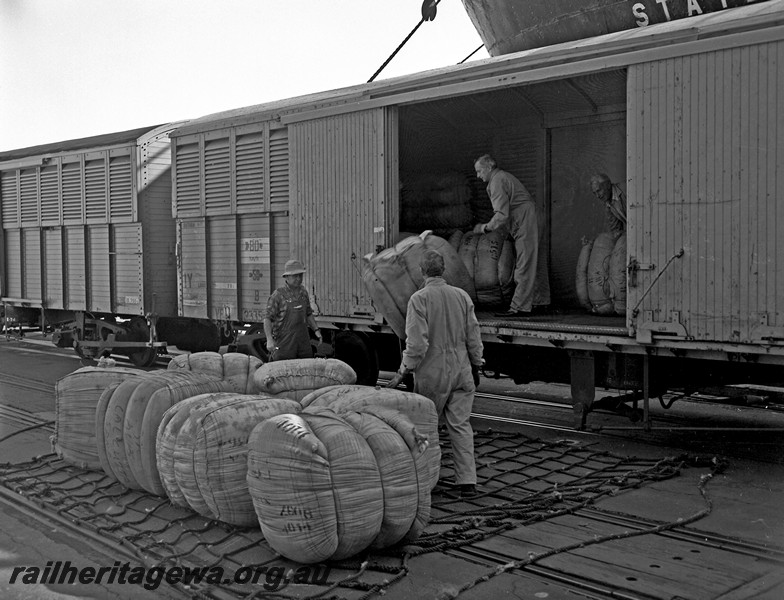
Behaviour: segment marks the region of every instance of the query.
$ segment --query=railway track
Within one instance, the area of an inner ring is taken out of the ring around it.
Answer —
[[[604,526],[658,536],[671,540],[675,540],[690,548],[690,552],[698,554],[705,548],[713,554],[721,554],[724,562],[741,562],[751,560],[768,565],[772,571],[784,571],[784,547],[765,546],[752,541],[717,534],[706,530],[677,526],[667,530],[653,532],[654,528],[661,527],[662,523],[640,517],[612,512],[591,506],[574,512],[577,518],[593,521]],[[662,596],[646,594],[632,585],[625,588],[572,572],[567,572],[551,564],[540,564],[532,553],[527,555],[514,554],[486,547],[467,546],[445,552],[454,557],[476,562],[490,568],[497,568],[514,563],[523,563],[512,570],[523,577],[536,579],[544,583],[557,584],[585,597],[597,600],[657,600]],[[692,577],[711,579],[713,568],[709,561],[702,566],[703,573],[692,573]],[[667,557],[651,557],[651,561],[663,562]],[[548,557],[559,553],[557,548],[552,554],[543,552]],[[689,569],[695,569],[694,564],[690,564]]]
[[[707,529],[677,524],[665,530],[660,530],[663,523],[650,515],[644,517],[595,505],[578,508],[565,516],[552,519],[541,527],[551,527],[558,535],[551,536],[548,530],[536,533],[536,525],[521,522],[515,530],[502,532],[483,543],[472,543],[443,551],[445,556],[485,567],[489,573],[508,572],[541,589],[562,590],[571,597],[598,600],[651,600],[678,595],[662,596],[660,591],[649,592],[642,583],[645,578],[627,574],[628,580],[618,575],[624,566],[612,565],[612,558],[595,558],[607,552],[612,556],[623,556],[622,550],[612,549],[619,531],[641,536],[640,555],[651,543],[653,549],[634,566],[640,572],[674,560],[671,549],[677,546],[686,558],[699,557],[702,563],[695,567],[693,563],[684,564],[678,576],[687,581],[692,577],[709,582],[716,576],[716,564],[755,564],[784,573],[784,548],[713,532]],[[575,438],[581,441],[575,445],[591,448],[598,441],[619,437],[622,433],[590,430],[578,431],[571,426],[572,410],[570,404],[537,398],[520,398],[480,391],[477,395],[477,409],[473,416],[478,423],[502,424],[512,430],[531,429],[534,434],[552,438]],[[52,426],[38,416],[18,408],[1,406],[0,419],[11,420],[20,427]],[[0,382],[21,389],[53,394],[53,385],[18,375],[0,373]],[[604,579],[585,567],[593,561],[607,566],[612,579]],[[573,531],[585,536],[585,549],[570,546],[568,534]],[[640,430],[629,435],[645,443],[665,445],[671,438],[643,439]],[[488,506],[509,502],[511,497],[501,492],[486,499]],[[512,415],[498,414],[483,407],[486,402],[489,408],[499,403],[511,408]],[[737,578],[739,587],[749,585],[748,579]],[[580,529],[567,519],[577,520],[584,529]],[[559,468],[551,465],[552,473],[558,473]]]
[[[498,533],[495,537],[445,550],[444,554],[483,566],[488,574],[475,580],[477,584],[490,580],[502,572],[515,574],[524,581],[519,585],[532,592],[536,590],[566,590],[576,597],[597,600],[657,600],[661,598],[777,598],[784,587],[784,547],[755,539],[731,536],[699,525],[700,521],[711,514],[714,500],[710,491],[702,488],[704,507],[690,515],[668,514],[667,520],[650,517],[650,503],[640,506],[633,496],[620,501],[624,512],[596,504],[587,505],[543,522],[521,523],[519,527]],[[494,505],[497,499],[493,493],[484,499],[492,513],[498,513],[504,502]],[[466,592],[473,583],[469,581],[461,589]],[[468,513],[480,516],[482,508]],[[503,585],[518,587],[507,580]],[[725,596],[726,589],[734,590]]]

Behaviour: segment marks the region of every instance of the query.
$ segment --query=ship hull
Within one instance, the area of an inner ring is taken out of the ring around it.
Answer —
[[[761,0],[463,0],[464,6],[490,55],[494,56],[636,28],[744,6]]]

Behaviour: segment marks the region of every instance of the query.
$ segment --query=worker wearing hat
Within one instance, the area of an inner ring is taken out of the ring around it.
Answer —
[[[312,329],[320,342],[321,333],[313,315],[308,293],[302,285],[303,275],[306,270],[300,260],[290,260],[286,262],[283,275],[285,284],[274,291],[268,299],[264,324],[269,360],[282,360],[313,357],[313,353],[308,328]]]

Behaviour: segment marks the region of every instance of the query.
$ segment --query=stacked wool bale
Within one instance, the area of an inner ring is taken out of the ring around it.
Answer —
[[[273,396],[299,401],[315,390],[335,385],[356,383],[357,378],[356,373],[348,364],[337,359],[312,358],[314,359],[298,359],[275,361],[261,365],[253,374],[255,387],[261,392]]]
[[[404,230],[419,231],[428,230],[447,231],[467,227],[472,223],[471,189],[465,176],[459,173],[452,172],[438,175],[430,174],[411,175],[403,178],[401,189],[401,210],[400,228]]]
[[[450,237],[450,245],[458,244],[458,254],[474,282],[477,304],[484,306],[493,306],[508,305],[514,292],[515,283],[513,278],[515,262],[514,247],[511,239],[503,233],[495,231],[482,234],[469,232],[460,235],[454,234]]]
[[[247,443],[251,430],[261,422],[276,415],[300,412],[301,406],[297,401],[260,395],[249,395],[223,392],[197,395],[176,404],[165,412],[157,430],[156,443],[157,468],[166,494],[173,504],[190,508],[202,515],[239,526],[256,526],[258,522],[246,481],[247,469]]]
[[[105,473],[128,488],[143,490],[162,496],[166,493],[157,470],[156,447],[157,431],[165,411],[178,402],[190,397],[209,392],[231,392],[233,387],[230,383],[204,373],[185,371],[163,371],[147,377],[127,379],[120,383],[109,386],[100,397],[95,414],[95,432],[97,451],[101,466]]]
[[[582,306],[592,313],[601,315],[626,314],[626,234],[617,237],[610,232],[600,233],[593,241],[583,239],[583,246],[578,258],[576,274],[576,289],[578,298]]]
[[[433,401],[421,395],[401,390],[354,385],[337,385],[316,390],[304,397],[301,402],[303,407],[327,407],[339,413],[346,411],[362,411],[372,406],[402,412],[428,440],[428,448],[422,453],[423,468],[427,473],[427,479],[430,490],[436,485],[439,476],[441,455],[438,430],[438,416]]]
[[[425,438],[419,435],[410,421],[400,412],[375,407],[356,412],[347,411],[339,414],[327,408],[311,407],[298,414],[285,414],[267,419],[253,429],[248,444],[248,485],[265,540],[281,555],[301,563],[310,563],[347,558],[369,548],[382,548],[417,536],[429,518],[430,491],[419,459],[426,445]]]
[[[97,448],[95,422],[96,409],[101,395],[107,388],[115,386],[129,378],[141,378],[147,376],[147,372],[119,367],[83,367],[59,379],[55,385],[56,407],[56,419],[55,432],[51,439],[53,450],[66,463],[88,470],[102,470]]]
[[[252,374],[262,365],[262,361],[258,358],[241,353],[230,353],[222,354],[207,351],[188,354],[182,354],[175,357],[169,362],[167,369],[171,371],[191,371],[205,373],[229,383],[233,390],[241,394],[252,394],[258,392]]]
[[[445,266],[444,279],[450,284],[464,289],[475,302],[476,292],[473,280],[455,249],[444,239],[434,235],[428,230],[419,235],[407,238],[397,244],[378,253],[365,256],[362,274],[363,280],[377,310],[382,314],[398,337],[405,339],[405,320],[408,301],[413,293],[422,287],[424,279],[421,273],[420,264],[423,253],[430,249],[439,251],[444,258]]]

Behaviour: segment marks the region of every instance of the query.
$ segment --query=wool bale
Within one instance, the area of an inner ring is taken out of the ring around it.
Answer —
[[[99,459],[101,470],[114,480],[119,480],[113,471],[107,454],[104,424],[107,422],[107,411],[109,403],[117,388],[123,382],[117,382],[109,385],[100,396],[96,409],[93,426],[95,432],[94,437],[96,441],[96,453]]]
[[[56,415],[55,432],[51,439],[53,449],[64,462],[88,470],[102,470],[101,460],[98,456],[95,423],[96,410],[101,396],[106,389],[123,381],[128,378],[137,378],[146,376],[148,372],[120,367],[83,367],[59,379],[55,385],[55,403]]]
[[[289,414],[270,418],[255,427],[248,441],[248,485],[265,539],[279,553],[302,564],[348,558],[372,546],[381,547],[400,540],[417,513],[420,494],[416,471],[412,466],[412,451],[403,437],[379,414],[337,413],[324,408],[311,408],[297,415]],[[420,451],[414,442],[414,452]]]
[[[197,395],[185,399],[166,410],[161,419],[156,436],[156,463],[163,488],[166,495],[175,506],[190,507],[177,482],[174,467],[174,453],[178,434],[182,428],[183,423],[187,420],[193,408],[204,404],[217,397],[227,394],[226,392],[217,392]]]
[[[445,267],[443,277],[449,284],[462,289],[468,293],[472,300],[476,302],[476,293],[473,279],[468,273],[456,250],[442,237],[430,234],[426,231],[421,235],[424,247],[417,257],[414,253],[406,253],[407,261],[410,271],[419,273],[424,283],[420,267],[423,250],[434,250],[439,252],[444,259]]]
[[[159,428],[156,445],[159,465],[168,471],[171,465],[177,490],[174,497],[179,501],[183,498],[188,506],[200,514],[239,526],[252,526],[258,523],[247,485],[247,440],[254,426],[266,419],[281,414],[300,412],[301,406],[297,401],[261,395],[241,395],[234,393],[219,393],[199,396],[174,405],[166,412]],[[173,436],[176,440],[172,448],[170,440]],[[166,485],[168,491],[171,479]]]
[[[594,242],[592,239],[583,238],[582,243],[582,247],[577,261],[576,272],[576,293],[580,303],[589,313],[593,308],[589,297],[588,288],[588,265]]]
[[[451,233],[447,239],[449,243],[455,250],[459,252],[459,250],[464,233],[462,230],[457,229]]]
[[[102,397],[98,404],[105,403],[105,408],[96,414],[96,430],[103,428],[103,448],[109,467],[106,472],[128,488],[145,490],[156,495],[165,495],[165,489],[161,483],[157,468],[155,448],[158,427],[166,410],[174,404],[186,398],[208,392],[232,391],[230,384],[205,373],[182,371],[163,371],[139,380],[127,380],[119,384],[106,398]]]
[[[418,244],[419,236],[413,236],[398,243],[392,248],[387,248],[376,254],[365,255],[362,273],[363,282],[370,295],[376,310],[383,316],[398,337],[405,338],[405,319],[408,300],[414,292],[419,289],[420,284],[416,282],[406,268],[406,264],[399,250],[409,244]]]
[[[626,234],[622,234],[617,240],[610,257],[609,270],[609,286],[610,294],[616,314],[625,316],[626,312],[627,284],[626,258],[627,254],[627,249]]]
[[[332,359],[312,358],[275,361],[263,364],[253,375],[256,387],[263,393],[299,401],[313,391],[324,387],[342,384],[351,384],[356,382],[357,376],[353,369],[346,363],[338,359]]]
[[[438,430],[438,414],[433,400],[421,395],[396,389],[352,385],[336,385],[317,390],[300,400],[304,408],[320,406],[329,408],[337,412],[366,410],[370,406],[402,412],[428,440],[427,450],[423,453],[427,474],[426,480],[431,490],[436,484],[439,478],[441,455]]]
[[[467,233],[462,236],[458,254],[466,269],[473,278],[476,291],[477,303],[484,306],[495,306],[509,304],[514,290],[514,246],[504,231],[493,231],[485,234],[475,233]]]
[[[398,337],[405,339],[405,321],[408,299],[425,283],[420,268],[421,259],[425,250],[431,249],[439,251],[444,258],[445,265],[444,278],[450,284],[464,289],[475,302],[476,293],[472,278],[454,248],[445,239],[434,235],[428,230],[417,236],[407,238],[394,246],[378,253],[365,255],[362,273],[363,281],[373,301],[375,308],[382,314]]]
[[[207,373],[228,382],[237,393],[244,394],[252,394],[257,392],[252,374],[263,362],[258,358],[241,353],[230,353],[220,354],[216,352],[198,352],[189,354],[182,354],[174,357],[168,364],[167,370],[181,370]]]
[[[367,407],[361,412],[346,411],[338,414],[364,437],[374,454],[379,470],[383,492],[383,519],[378,534],[370,544],[371,548],[384,548],[395,544],[405,538],[413,540],[419,536],[429,520],[431,504],[430,490],[428,486],[425,460],[420,460],[428,444],[427,437],[418,434],[411,421],[400,412],[372,407]],[[306,412],[310,413],[318,409],[314,407]]]
[[[610,233],[606,232],[598,235],[594,241],[588,263],[587,276],[588,294],[593,313],[603,315],[609,315],[614,313],[614,308],[609,289],[609,268],[610,258],[615,245],[616,238]]]

